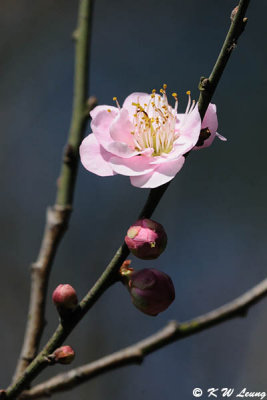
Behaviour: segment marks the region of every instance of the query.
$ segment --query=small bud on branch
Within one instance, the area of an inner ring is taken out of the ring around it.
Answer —
[[[237,6],[232,10],[230,18],[232,22],[233,21],[238,11],[239,7]]]
[[[162,225],[153,220],[147,219],[142,219],[137,221],[128,229],[125,241],[130,251],[137,257],[141,259],[148,260],[157,258],[165,250],[167,243],[167,235]]]
[[[74,351],[70,346],[66,345],[67,346],[63,346],[55,350],[51,357],[55,363],[64,364],[70,364],[73,360],[75,356],[75,352]]]
[[[78,302],[77,295],[75,290],[71,285],[67,284],[61,284],[57,286],[57,287],[54,291],[52,297],[54,303],[61,317],[65,317],[75,310],[77,306]]]
[[[155,316],[159,313],[162,312],[168,308],[175,298],[175,290],[171,278],[166,274],[156,269],[145,269],[137,271],[130,270],[132,269],[127,269],[127,273],[121,272],[124,284],[126,285],[130,293],[132,301],[136,308],[148,315]]]

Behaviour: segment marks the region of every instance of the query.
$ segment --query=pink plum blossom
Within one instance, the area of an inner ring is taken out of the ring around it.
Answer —
[[[158,95],[154,89],[151,94],[141,93],[134,93],[128,96],[120,108],[116,98],[117,107],[104,105],[96,107],[91,113],[92,120],[91,124],[92,132],[83,141],[80,147],[81,162],[87,170],[101,176],[111,176],[117,174],[129,176],[132,184],[137,187],[146,188],[154,188],[166,183],[174,178],[183,166],[185,159],[184,155],[192,149],[198,141],[201,128],[201,120],[197,106],[191,101],[190,92],[188,92],[188,103],[185,113],[178,115],[178,104],[177,93],[172,93],[175,100],[174,108],[169,104],[166,94],[166,85],[165,84]],[[213,122],[214,115],[210,117]]]
[[[228,140],[223,136],[221,135],[217,132],[218,126],[218,120],[216,110],[216,105],[214,104],[209,104],[209,105],[203,120],[201,124],[201,130],[198,142],[197,143],[193,150],[197,150],[208,147],[212,144],[216,136],[221,140],[224,141]]]

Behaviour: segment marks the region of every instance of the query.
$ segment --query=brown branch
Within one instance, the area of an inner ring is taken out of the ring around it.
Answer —
[[[36,356],[45,323],[45,304],[48,281],[52,264],[59,244],[67,228],[72,209],[73,197],[74,190],[79,159],[79,146],[84,135],[86,124],[89,117],[88,109],[92,109],[96,103],[96,99],[91,97],[87,103],[88,83],[88,65],[91,18],[92,0],[81,0],[79,13],[77,33],[75,37],[76,44],[73,112],[68,142],[64,151],[61,173],[58,182],[58,187],[55,205],[47,209],[46,224],[40,250],[37,260],[32,266],[31,271],[31,289],[28,316],[23,345],[14,376],[13,381],[17,379]]]
[[[98,360],[58,375],[46,381],[35,386],[30,390],[23,392],[21,396],[22,399],[35,399],[49,396],[56,392],[68,390],[73,388],[91,379],[108,371],[132,364],[141,364],[144,358],[149,354],[171,343],[192,335],[235,317],[241,316],[245,316],[249,307],[258,302],[267,294],[267,279],[266,279],[236,299],[210,312],[188,321],[181,323],[172,321],[159,331],[153,335],[128,347]]]
[[[31,381],[48,365],[44,362],[47,358],[57,347],[61,345],[78,323],[101,295],[117,278],[117,272],[123,262],[126,258],[129,252],[124,243],[117,251],[113,258],[97,281],[81,302],[76,312],[74,312],[71,319],[64,323],[60,323],[56,330],[43,349],[27,368],[22,375],[9,386],[6,392],[6,399],[16,399],[23,389],[27,388]],[[240,34],[244,29],[245,22],[243,16],[248,6],[250,0],[240,0],[238,11],[232,22],[224,44],[216,63],[216,68],[213,69],[213,78],[210,76],[209,80],[203,80],[200,86],[201,93],[199,103],[199,111],[202,117],[205,113],[219,80],[222,73],[229,58],[228,53],[223,50],[228,43],[234,44]],[[158,188],[150,190],[148,201],[140,215],[150,217],[167,188],[169,183]],[[69,186],[65,184],[71,179],[68,169],[61,183],[66,190],[58,197],[58,204],[62,205],[63,200],[68,198],[68,194],[72,194],[70,190],[72,183]],[[66,171],[65,164],[62,168]],[[85,0],[81,0],[81,5]]]

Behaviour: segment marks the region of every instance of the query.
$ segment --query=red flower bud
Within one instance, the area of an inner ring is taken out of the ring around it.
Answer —
[[[240,6],[237,6],[232,10],[230,18],[233,23],[233,21],[238,11],[239,7]]]
[[[137,221],[128,229],[127,234],[125,241],[129,249],[136,257],[147,260],[154,259],[158,257],[162,253],[166,247],[167,243],[167,236],[165,231],[162,225],[152,220],[148,219],[143,219]]]
[[[76,308],[78,303],[77,295],[75,290],[71,285],[67,284],[61,284],[57,286],[57,287],[54,291],[52,297],[53,301],[57,308],[60,315],[64,316],[68,314]]]
[[[74,351],[71,347],[66,345],[67,346],[63,346],[55,350],[53,354],[53,358],[54,362],[62,364],[70,364],[73,360],[75,356],[75,352]]]
[[[125,276],[133,303],[139,310],[148,315],[154,316],[168,308],[175,298],[175,290],[171,278],[166,274],[156,269],[144,269],[139,271],[135,271]]]

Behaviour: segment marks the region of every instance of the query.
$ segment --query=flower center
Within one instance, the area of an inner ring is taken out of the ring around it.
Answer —
[[[161,95],[156,94],[156,90],[154,89],[147,104],[146,103],[142,105],[138,102],[132,104],[136,107],[136,111],[134,115],[134,130],[131,132],[134,137],[134,141],[137,151],[142,151],[147,148],[153,149],[152,156],[161,156],[163,153],[168,154],[173,148],[174,141],[179,137],[179,133],[176,129],[177,115],[178,101],[177,94],[173,93],[172,95],[175,99],[175,107],[173,108],[169,105],[166,93],[167,85],[163,84],[163,89],[160,90]]]

